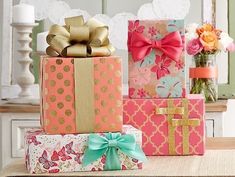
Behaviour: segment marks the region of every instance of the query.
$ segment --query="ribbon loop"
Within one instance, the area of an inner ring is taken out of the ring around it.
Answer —
[[[110,56],[115,50],[113,46],[109,43],[108,34],[108,27],[103,24],[95,19],[91,19],[85,23],[82,16],[75,17],[65,18],[65,22],[66,26],[52,25],[49,31],[47,38],[47,42],[49,45],[48,49],[46,50],[47,54],[51,56],[76,57],[99,56]]]
[[[80,43],[78,42],[86,41],[86,42],[88,41],[90,36],[88,35],[90,35],[89,32],[89,27],[85,26],[71,26],[70,29],[70,41],[76,42]]]
[[[72,26],[83,26],[84,24],[84,20],[82,16],[74,16],[76,17],[71,17],[65,18],[65,23],[67,27]]]
[[[145,161],[147,159],[146,158],[143,152],[140,147],[136,143],[135,137],[134,136],[129,134],[123,135],[119,133],[107,133],[103,136],[96,134],[92,134],[89,136],[88,147],[85,152],[83,160],[83,165],[85,166],[97,160],[103,156],[104,155],[106,156],[105,169],[108,170],[119,170],[121,169],[121,165],[118,153],[118,151],[120,151],[124,154],[131,157],[141,161]]]
[[[59,55],[63,56],[66,56],[66,48],[70,46],[70,44],[69,40],[65,37],[60,35],[56,35],[55,38],[54,36],[50,42],[52,50],[53,48]]]
[[[93,46],[97,47],[103,45],[104,45],[105,41],[107,45],[108,35],[108,28],[106,27],[97,27],[92,34],[92,38],[91,36],[92,39],[90,43],[91,46]]]
[[[87,55],[87,46],[83,44],[75,44],[75,45],[68,47],[66,51],[65,49],[66,53],[67,54],[62,54],[62,56],[75,57],[86,57]]]

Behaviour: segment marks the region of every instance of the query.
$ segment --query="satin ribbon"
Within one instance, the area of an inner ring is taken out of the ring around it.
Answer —
[[[190,118],[189,120],[188,101],[187,99],[183,99],[182,102],[182,107],[175,107],[172,99],[170,99],[167,101],[168,107],[166,108],[156,108],[155,112],[157,113],[155,114],[162,114],[160,115],[167,114],[168,126],[168,130],[169,150],[169,154],[172,155],[176,155],[175,147],[175,128],[180,126],[181,128],[182,126],[183,145],[183,154],[185,155],[189,154],[189,126],[194,126],[192,127],[199,126],[200,124],[200,119],[198,118]],[[176,119],[175,120],[174,115],[182,115],[182,119]]]
[[[216,67],[198,67],[194,68],[190,68],[189,71],[189,77],[192,78],[218,78],[218,68]]]
[[[97,134],[90,134],[89,136],[88,147],[85,152],[83,160],[83,165],[86,166],[97,160],[103,156],[104,155],[106,156],[105,169],[106,170],[119,170],[121,169],[121,165],[118,153],[118,151],[120,151],[126,155],[130,157],[134,158],[143,162],[143,161],[147,160],[145,155],[138,144],[136,144],[136,141],[134,136],[129,134],[122,135],[119,133],[106,133],[105,136],[101,136]]]
[[[108,27],[94,19],[91,19],[85,23],[82,16],[75,17],[65,18],[65,26],[52,25],[49,31],[47,38],[47,42],[50,46],[46,49],[46,53],[51,56],[74,57],[100,56],[110,56],[115,50],[113,46],[109,43],[108,34]]]
[[[74,59],[74,80],[75,88],[74,86],[75,96],[75,100],[76,122],[76,128],[77,132],[81,133],[85,133],[94,132],[95,130],[95,120],[94,93],[94,59],[88,58],[81,58],[77,59]]]
[[[177,31],[170,33],[164,37],[160,40],[152,40],[146,37],[142,34],[135,32],[133,33],[131,37],[130,48],[129,48],[132,55],[132,57],[135,62],[144,60],[145,57],[150,54],[150,52],[154,49],[160,50],[161,51],[171,59],[175,61],[178,61],[182,53],[183,48],[183,44],[180,33]]]

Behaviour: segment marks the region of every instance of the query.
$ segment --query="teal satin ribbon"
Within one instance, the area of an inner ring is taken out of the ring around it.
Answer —
[[[92,163],[100,158],[104,155],[106,156],[105,169],[106,170],[119,170],[121,169],[121,165],[119,157],[117,152],[119,150],[123,153],[128,156],[136,159],[142,162],[146,160],[146,156],[145,155],[138,144],[136,144],[136,141],[134,136],[129,134],[123,135],[119,133],[106,133],[105,136],[101,136],[96,134],[90,134],[89,136],[88,147],[85,152],[83,160],[83,165],[85,166]]]

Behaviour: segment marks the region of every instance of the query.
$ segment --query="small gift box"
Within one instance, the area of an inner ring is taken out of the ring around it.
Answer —
[[[186,98],[164,99],[132,99],[125,97],[123,106],[124,112],[124,123],[132,125],[136,128],[142,131],[143,138],[143,142],[142,146],[144,151],[146,155],[200,155],[204,154],[205,150],[205,122],[204,117],[205,109],[204,98],[200,95],[190,95]]]
[[[48,56],[43,56],[41,60],[41,123],[45,132],[51,134],[64,133],[81,133],[104,132],[114,132],[121,131],[122,127],[122,89],[121,66],[121,58],[112,56],[113,48],[109,43],[107,27],[93,19],[91,19],[84,24],[83,17],[79,16],[65,19],[66,26],[53,25],[50,30],[47,39],[49,46],[47,49]]]
[[[184,35],[184,20],[137,20],[135,21],[129,21],[128,34],[129,69],[129,98],[170,98],[185,97],[185,68]]]
[[[142,163],[146,158],[140,147],[142,142],[142,135],[140,131],[130,126],[123,126],[123,130],[122,133],[107,133],[85,134],[48,135],[44,133],[43,130],[37,129],[27,131],[25,137],[26,166],[30,173],[55,173],[64,172],[87,171],[116,170],[142,169]]]

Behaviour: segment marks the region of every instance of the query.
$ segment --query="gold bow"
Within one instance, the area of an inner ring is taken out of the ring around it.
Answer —
[[[109,56],[115,51],[114,47],[110,43],[108,37],[108,27],[93,18],[89,20],[85,23],[82,16],[77,16],[75,17],[65,18],[65,26],[52,25],[49,31],[47,38],[47,42],[50,46],[46,49],[46,53],[51,56],[73,57],[102,56]]]
[[[188,100],[186,99],[182,99],[182,107],[175,107],[174,103],[172,99],[170,99],[167,101],[168,107],[166,108],[156,108],[155,113],[158,114],[162,114],[160,115],[166,114],[167,116],[168,126],[168,130],[169,150],[169,154],[174,155],[176,155],[175,146],[175,128],[179,126],[183,127],[182,128],[183,144],[183,154],[185,155],[189,154],[189,126],[194,126],[192,127],[199,126],[200,124],[200,119],[198,118],[190,118],[189,120]],[[178,115],[177,114],[182,116],[182,119],[176,119],[175,120],[174,115]]]

